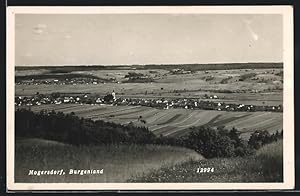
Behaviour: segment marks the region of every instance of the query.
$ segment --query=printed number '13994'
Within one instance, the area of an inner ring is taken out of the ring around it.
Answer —
[[[197,168],[197,173],[205,173],[214,172],[214,168],[206,167],[208,168]]]

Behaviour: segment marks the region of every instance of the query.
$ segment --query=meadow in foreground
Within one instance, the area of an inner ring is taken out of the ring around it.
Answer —
[[[254,182],[273,182],[282,180],[282,141],[283,131],[271,134],[267,131],[255,131],[247,141],[240,138],[240,132],[236,129],[228,130],[221,126],[216,129],[208,127],[194,127],[187,136],[178,138],[156,136],[150,131],[143,127],[136,127],[131,124],[125,126],[118,124],[81,118],[71,114],[57,113],[53,111],[49,113],[42,111],[38,114],[27,110],[17,110],[15,114],[17,121],[16,127],[15,156],[15,182],[22,182],[132,182]],[[39,176],[28,175],[30,170],[53,170],[64,170],[67,174],[62,176],[44,175]],[[86,170],[90,169],[103,170],[103,175],[68,175],[70,169],[79,170]],[[197,173],[197,168],[215,168],[213,173]]]
[[[131,182],[282,182],[283,178],[283,159],[282,140],[264,146],[257,151],[255,155],[247,157],[225,158],[217,158],[201,160],[201,161],[192,160],[172,166],[163,167],[155,171],[128,181]],[[214,172],[197,173],[197,168],[214,168]]]
[[[16,182],[34,182],[38,183],[49,182],[112,182],[124,182],[128,179],[149,171],[189,160],[200,160],[204,157],[192,150],[180,147],[153,145],[113,145],[91,146],[75,146],[53,141],[38,139],[19,139],[16,143],[15,178]],[[27,176],[30,169],[40,170],[63,169],[67,172],[71,169],[103,169],[104,169],[103,175],[73,175],[51,176]]]

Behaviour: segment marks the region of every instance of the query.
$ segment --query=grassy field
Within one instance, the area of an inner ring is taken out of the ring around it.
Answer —
[[[144,146],[138,145],[123,145],[93,146],[77,147],[53,141],[38,139],[17,139],[16,143],[15,166],[15,182],[37,182],[41,183],[46,182],[80,182],[84,183],[91,182],[192,182],[282,182],[283,172],[282,170],[283,162],[282,140],[265,146],[258,150],[256,154],[250,157],[222,158],[205,159],[200,155],[193,151],[185,148],[165,146],[148,145]],[[28,176],[29,169],[38,170],[64,169],[67,175],[57,176]],[[69,169],[103,169],[103,175],[68,175]],[[197,168],[214,168],[214,172],[197,173]]]
[[[24,95],[27,96],[33,95],[37,92],[44,94],[55,92],[74,93],[78,92],[83,93],[95,93],[100,95],[104,95],[114,90],[118,96],[135,97],[194,97],[199,98],[206,94],[218,95],[221,98],[218,101],[260,105],[277,105],[282,104],[282,92],[283,86],[281,73],[282,69],[279,68],[275,69],[245,69],[223,70],[216,70],[198,71],[188,74],[173,74],[166,70],[152,69],[154,70],[135,70],[134,72],[146,75],[152,78],[154,82],[138,83],[122,83],[127,80],[126,75],[133,70],[108,70],[72,71],[67,74],[79,74],[88,75],[105,79],[114,79],[116,83],[88,84],[64,85],[27,85],[21,84],[16,86],[15,95],[20,96]],[[41,70],[20,70],[15,73],[17,77],[24,77],[30,75],[42,75],[50,71]]]
[[[176,137],[181,136],[187,133],[189,128],[195,126],[201,126],[205,125],[213,127],[224,126],[228,128],[234,127],[243,132],[242,137],[246,139],[250,136],[250,134],[256,130],[267,130],[271,133],[276,132],[276,130],[280,131],[283,127],[283,114],[276,112],[231,112],[221,111],[199,110],[174,109],[164,110],[154,108],[138,106],[121,106],[99,105],[60,104],[62,105],[51,105],[31,106],[31,110],[37,112],[43,109],[59,111],[66,113],[74,112],[77,115],[81,117],[90,118],[94,120],[103,120],[123,124],[127,124],[131,122],[139,126],[146,126],[157,135]],[[139,119],[140,115],[146,122],[146,124],[140,122]]]
[[[162,167],[179,163],[189,160],[200,160],[204,158],[194,151],[185,148],[165,146],[145,145],[125,145],[91,146],[77,147],[57,142],[40,139],[17,139],[16,143],[15,166],[15,181],[18,182],[82,182],[125,182],[129,179],[140,175],[144,175],[149,172]],[[57,176],[28,176],[29,169],[39,170],[64,169],[67,175]],[[105,172],[101,175],[68,175],[69,169],[101,169],[103,168]]]
[[[282,141],[278,141],[278,142],[267,145],[261,148],[254,156],[241,158],[217,158],[198,161],[191,160],[184,163],[174,165],[161,168],[155,171],[139,177],[131,179],[130,182],[283,182],[283,160]],[[214,168],[214,172],[197,173],[197,168]]]

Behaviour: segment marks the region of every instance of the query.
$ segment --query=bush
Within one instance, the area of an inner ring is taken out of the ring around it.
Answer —
[[[234,155],[234,141],[229,137],[228,136],[219,134],[216,130],[209,127],[198,127],[200,128],[196,128],[184,139],[184,145],[189,148],[193,149],[207,158],[220,157],[229,157]]]
[[[105,95],[103,99],[106,103],[112,103],[114,100],[114,98],[112,94],[107,94],[109,95]]]
[[[240,137],[241,133],[237,129],[233,128],[230,130],[226,129],[223,127],[219,127],[216,129],[209,127],[200,127],[196,128],[194,127],[192,131],[186,136],[184,136],[173,141],[173,144],[182,146],[193,149],[207,158],[222,157],[240,157],[244,156],[253,155],[255,152],[254,148],[248,144],[248,142]]]
[[[266,144],[268,144],[277,141],[277,140],[282,138],[282,134],[283,132],[282,130],[280,134],[277,130],[275,134],[271,134],[267,131],[266,130],[264,131],[258,130],[252,133],[248,142],[249,146],[255,149],[259,149],[260,148]]]
[[[256,73],[249,73],[241,75],[239,81],[244,81],[249,78],[255,77],[256,75]]]
[[[124,76],[125,78],[138,77],[142,77],[145,75],[141,73],[132,72],[128,72],[128,74]]]

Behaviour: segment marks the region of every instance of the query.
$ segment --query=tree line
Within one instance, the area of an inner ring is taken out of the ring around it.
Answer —
[[[105,122],[101,120],[94,120],[77,117],[73,112],[66,114],[59,112],[42,110],[38,113],[25,109],[17,109],[15,112],[15,133],[16,137],[35,138],[39,138],[53,140],[79,146],[80,145],[99,145],[114,144],[118,145],[123,144],[149,144],[166,145],[186,147],[192,149],[201,154],[206,158],[222,157],[245,156],[253,154],[258,149],[264,145],[278,140],[282,138],[283,131],[271,134],[267,131],[258,130],[252,133],[248,141],[241,138],[241,132],[234,128],[229,130],[224,127],[219,127],[215,129],[211,127],[194,127],[189,129],[186,135],[179,137],[173,137],[157,136],[145,127],[138,127],[130,123],[126,125],[117,124],[112,122]]]

